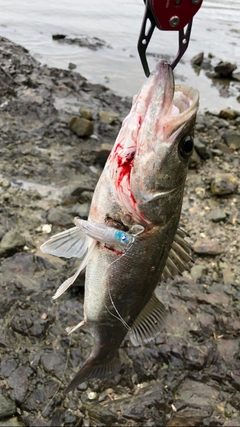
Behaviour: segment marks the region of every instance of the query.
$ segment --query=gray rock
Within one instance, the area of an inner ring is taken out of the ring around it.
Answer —
[[[238,66],[229,62],[226,62],[220,61],[218,65],[215,67],[214,68],[215,72],[221,77],[230,78],[232,77],[232,73],[237,67]]]
[[[16,252],[20,249],[22,249],[25,244],[25,237],[20,234],[17,230],[13,229],[11,229],[4,235],[1,241],[0,246],[0,255],[8,254],[12,254]]]
[[[76,64],[70,62],[68,66],[69,70],[72,70],[77,68]]]
[[[233,149],[236,150],[240,149],[240,132],[228,129],[223,135],[223,137],[228,146]]]
[[[17,410],[15,402],[1,394],[0,395],[0,419],[9,417],[15,414]]]
[[[47,217],[48,222],[51,224],[52,224],[65,227],[72,226],[73,226],[72,219],[73,221],[73,217],[65,211],[63,209],[57,208],[53,208],[49,210]]]
[[[234,275],[232,271],[228,268],[224,268],[222,271],[223,276],[223,280],[224,284],[230,283],[234,282]]]
[[[107,143],[102,143],[96,150],[96,162],[100,164],[102,167],[104,166],[111,151],[113,146],[112,145]]]
[[[227,154],[231,154],[232,152],[229,147],[225,144],[221,142],[218,142],[214,143],[214,150],[215,148],[221,151],[221,153]],[[211,150],[212,152],[214,151],[212,150]]]
[[[205,239],[197,240],[193,247],[194,252],[200,255],[217,255],[221,253],[222,253],[222,251],[220,245],[217,241]]]
[[[200,52],[200,53],[196,55],[191,59],[191,63],[196,66],[199,66],[200,67],[203,61],[204,56],[204,52]]]
[[[0,427],[23,427],[26,425],[22,423],[24,422],[19,421],[17,417],[12,417],[12,418],[4,420],[5,421],[0,421]]]
[[[195,149],[194,149],[191,157],[189,163],[189,167],[190,169],[194,169],[198,167],[201,163],[201,161],[200,157]]]
[[[240,82],[240,72],[237,72],[232,74],[233,79],[234,79]]]
[[[207,274],[208,270],[206,266],[202,264],[197,264],[192,267],[190,272],[191,276],[194,280],[196,280],[200,279],[203,275]]]
[[[81,117],[74,116],[70,119],[69,126],[72,131],[73,132],[80,137],[86,137],[92,135],[94,131],[94,126],[92,121],[86,119]]]
[[[224,221],[226,219],[226,215],[224,211],[220,209],[215,209],[211,211],[208,216],[208,219],[212,220],[213,222],[217,222]]]
[[[94,188],[89,185],[89,187],[83,185],[77,184],[70,184],[63,189],[62,198],[62,204],[67,205],[73,205],[79,202],[80,197],[83,192],[87,191],[89,192],[93,192],[94,190]]]
[[[197,138],[194,138],[194,146],[197,152],[202,159],[208,159],[212,156],[211,155],[210,149]]]
[[[226,195],[231,194],[236,192],[238,187],[238,180],[233,174],[227,173],[219,173],[218,171],[212,179],[211,184],[211,190],[212,194],[217,195]]]

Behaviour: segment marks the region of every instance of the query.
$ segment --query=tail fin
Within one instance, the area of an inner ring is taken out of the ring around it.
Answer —
[[[110,361],[98,361],[97,359],[90,356],[87,360],[83,366],[70,383],[64,392],[67,393],[71,391],[83,382],[89,380],[93,378],[102,378],[114,376],[119,371],[121,364],[117,353]]]

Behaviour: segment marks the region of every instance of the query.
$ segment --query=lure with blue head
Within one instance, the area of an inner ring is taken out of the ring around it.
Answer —
[[[133,243],[135,238],[133,234],[128,233],[106,225],[105,224],[93,223],[76,217],[73,222],[76,226],[80,228],[80,230],[90,237],[97,241],[102,242],[108,244],[120,244],[126,246]]]

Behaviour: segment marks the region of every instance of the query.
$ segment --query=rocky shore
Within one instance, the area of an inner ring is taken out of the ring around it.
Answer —
[[[91,84],[78,73],[41,66],[26,50],[0,37],[0,210],[0,277],[1,281],[0,328],[0,426],[150,426],[240,426],[240,317],[239,313],[240,299],[240,216],[240,111],[234,111],[227,108],[215,115],[208,113],[198,115],[195,131],[196,148],[187,180],[181,222],[188,233],[193,246],[195,263],[190,272],[160,286],[161,299],[169,310],[168,322],[162,334],[153,342],[139,349],[131,346],[126,338],[120,350],[122,365],[121,371],[115,378],[81,384],[78,389],[66,396],[63,391],[89,353],[93,342],[90,335],[84,329],[67,336],[66,328],[79,322],[83,315],[84,275],[80,276],[75,285],[58,300],[53,301],[52,296],[59,285],[75,271],[75,261],[55,258],[41,253],[39,247],[50,235],[70,227],[74,216],[87,218],[93,190],[123,120],[129,110],[132,100],[119,97],[103,86]]]

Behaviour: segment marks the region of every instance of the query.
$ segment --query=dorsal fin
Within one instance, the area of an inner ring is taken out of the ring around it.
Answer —
[[[143,309],[135,320],[130,333],[130,339],[133,345],[140,345],[148,342],[155,338],[159,333],[163,327],[167,316],[167,312],[164,306],[158,298],[155,291],[149,301]]]
[[[189,243],[185,239],[188,235],[182,228],[178,228],[172,244],[169,253],[165,266],[162,273],[162,280],[167,280],[168,278],[172,278],[178,274],[182,275],[182,272],[186,270],[189,271],[190,267],[189,266],[189,262],[193,262],[191,255],[192,249]]]

